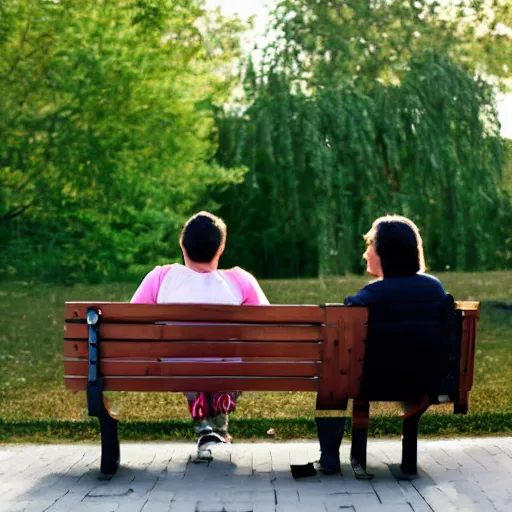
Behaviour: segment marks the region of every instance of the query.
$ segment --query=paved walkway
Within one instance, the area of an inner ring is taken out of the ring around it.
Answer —
[[[312,442],[235,444],[231,446],[217,446],[214,460],[207,465],[190,462],[195,450],[191,443],[122,443],[122,467],[111,481],[98,481],[99,445],[0,445],[0,511],[18,512],[109,512],[113,511],[132,512],[317,512],[378,512],[482,511],[505,512],[512,511],[512,437],[498,438],[420,441],[420,478],[411,482],[397,481],[390,471],[400,458],[400,441],[369,440],[369,468],[377,475],[373,481],[356,481],[347,462],[349,445],[344,444],[342,451],[344,461],[343,476],[318,476],[296,481],[292,478],[289,467],[291,463],[303,464],[318,457],[317,444]]]

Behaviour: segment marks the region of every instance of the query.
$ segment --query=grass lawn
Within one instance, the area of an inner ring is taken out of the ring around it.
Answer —
[[[0,441],[33,438],[41,440],[51,437],[76,438],[95,438],[97,424],[87,418],[84,393],[74,395],[64,387],[62,356],[63,334],[63,306],[65,301],[127,301],[138,284],[80,285],[69,287],[18,282],[0,284],[0,312],[5,324],[0,335]],[[449,406],[435,407],[424,420],[424,433],[472,432],[476,433],[512,431],[512,271],[499,272],[438,274],[446,289],[458,300],[481,300],[483,304],[477,343],[475,385],[471,395],[470,416],[452,416]],[[276,427],[281,437],[305,436],[314,434],[315,395],[310,393],[246,393],[241,400],[233,420],[233,434],[243,437],[264,435],[267,428]],[[189,415],[181,394],[164,393],[109,393],[112,408],[119,410],[126,438],[164,438],[192,435],[187,422],[173,421],[171,432],[169,420],[186,420]],[[346,295],[352,294],[367,282],[367,278],[350,276],[326,279],[262,281],[261,285],[272,303],[317,304],[328,302],[341,302]],[[394,404],[372,404],[373,430],[374,435],[396,433],[400,423],[393,417],[399,411]]]

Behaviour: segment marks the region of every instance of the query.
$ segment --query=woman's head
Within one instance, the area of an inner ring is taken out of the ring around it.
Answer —
[[[392,277],[413,275],[419,272],[424,272],[425,266],[422,238],[416,225],[406,217],[395,215],[388,215],[375,220],[369,232],[364,236],[367,246],[363,257],[367,262],[367,272],[380,277]]]
[[[190,218],[185,224],[182,230],[180,238],[180,245],[186,258],[195,263],[209,263],[219,259],[225,247],[227,229],[225,223],[218,217],[208,212],[201,211]]]

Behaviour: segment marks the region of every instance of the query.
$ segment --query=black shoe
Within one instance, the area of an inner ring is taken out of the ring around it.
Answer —
[[[198,451],[203,451],[209,446],[213,444],[226,443],[226,440],[221,436],[215,433],[211,432],[200,436],[197,443]]]
[[[332,457],[332,460],[328,460],[330,459],[326,457],[314,462],[314,466],[315,470],[322,473],[326,475],[341,474],[341,470],[339,458],[336,461],[336,457]]]
[[[368,473],[366,470],[355,458],[351,458],[351,464],[354,474],[355,478],[359,480],[369,480],[373,479],[375,475],[371,473]]]

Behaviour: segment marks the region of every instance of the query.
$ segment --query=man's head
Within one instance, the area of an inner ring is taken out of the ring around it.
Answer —
[[[363,257],[367,262],[367,272],[380,277],[393,277],[413,275],[419,272],[424,272],[425,266],[422,238],[416,225],[406,217],[395,215],[387,215],[374,221],[371,229],[364,237],[367,245],[367,249]]]
[[[216,259],[218,260],[224,249],[226,240],[226,225],[220,218],[208,212],[201,211],[190,218],[184,225],[180,238],[180,244],[185,256],[195,263],[209,263]]]

